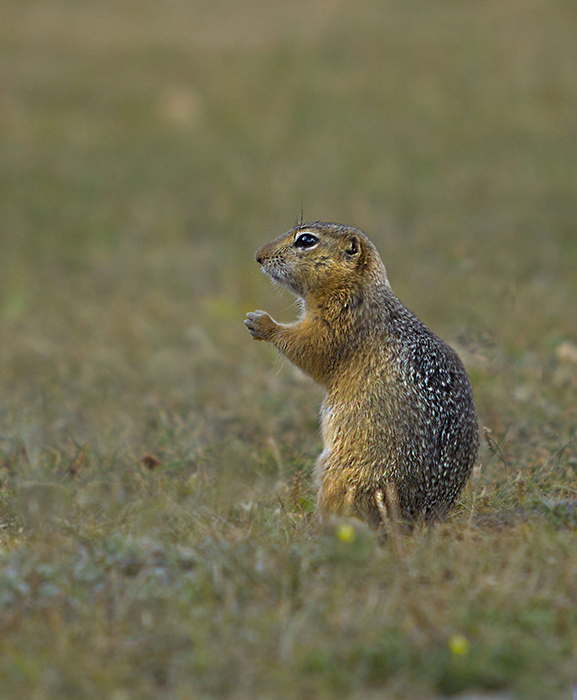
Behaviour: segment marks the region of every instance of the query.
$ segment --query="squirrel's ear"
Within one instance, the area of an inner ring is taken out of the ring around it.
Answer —
[[[347,248],[345,249],[345,253],[348,257],[352,258],[356,256],[360,252],[361,248],[359,237],[355,234],[351,234],[348,239]]]

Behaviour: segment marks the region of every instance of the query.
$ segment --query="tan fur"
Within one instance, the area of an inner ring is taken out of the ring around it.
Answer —
[[[316,222],[297,226],[258,250],[255,257],[267,274],[299,296],[304,304],[300,318],[292,324],[278,324],[264,310],[248,314],[245,322],[253,338],[270,342],[287,358],[326,389],[327,395],[321,409],[321,425],[324,447],[315,467],[320,517],[326,518],[333,514],[359,517],[375,527],[382,524],[383,504],[395,499],[400,516],[406,520],[444,516],[465,484],[474,463],[478,445],[478,428],[469,382],[458,356],[405,308],[391,290],[382,260],[372,242],[360,230],[336,224]],[[317,242],[308,248],[299,244],[307,233]]]

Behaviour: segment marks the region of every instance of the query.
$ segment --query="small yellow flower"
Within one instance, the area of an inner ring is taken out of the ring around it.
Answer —
[[[354,540],[356,535],[354,527],[349,524],[342,523],[337,526],[336,531],[336,535],[341,541],[346,543],[350,543]]]
[[[465,656],[469,653],[470,646],[469,642],[466,637],[460,634],[456,634],[451,636],[448,642],[448,646],[451,652],[456,656]]]

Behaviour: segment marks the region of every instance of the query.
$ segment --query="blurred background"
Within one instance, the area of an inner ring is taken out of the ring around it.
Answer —
[[[0,441],[5,469],[55,470],[86,445],[104,462],[131,461],[150,451],[170,461],[217,446],[218,462],[254,468],[258,446],[273,437],[286,449],[312,460],[320,445],[315,422],[320,393],[263,345],[252,342],[242,323],[245,312],[264,307],[282,321],[295,318],[290,294],[273,291],[253,260],[254,249],[291,227],[303,210],[305,220],[337,221],[363,228],[380,248],[393,288],[410,309],[461,352],[473,379],[481,421],[521,454],[531,434],[557,441],[574,435],[577,346],[577,4],[568,0],[453,1],[389,0],[244,1],[3,0],[0,28]]]
[[[568,0],[0,0],[0,683],[2,698],[93,700],[225,698],[446,698],[464,690],[517,691],[520,698],[566,697],[576,664],[577,289],[577,2]],[[271,286],[254,261],[254,250],[294,225],[302,210],[305,220],[330,220],[360,227],[376,242],[393,288],[408,307],[461,354],[471,377],[484,439],[480,460],[452,521],[383,546],[353,527],[326,535],[314,531],[315,495],[309,472],[321,448],[317,415],[322,392],[265,344],[252,341],[242,322],[247,311],[265,309],[282,322],[297,314],[292,295]]]

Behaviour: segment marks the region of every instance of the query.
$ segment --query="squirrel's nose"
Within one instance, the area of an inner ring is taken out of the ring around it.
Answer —
[[[255,260],[261,265],[266,258],[266,250],[267,246],[261,246],[255,253]]]

